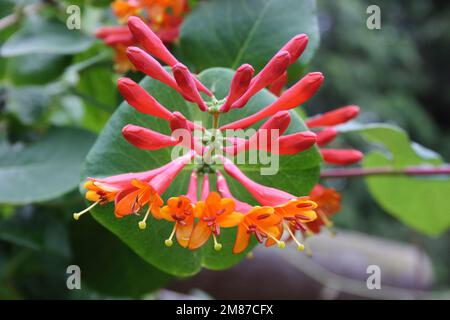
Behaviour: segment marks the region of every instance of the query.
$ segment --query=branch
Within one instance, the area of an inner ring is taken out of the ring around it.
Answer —
[[[444,166],[440,167],[434,167],[430,168],[424,167],[411,167],[400,169],[395,169],[387,167],[371,168],[359,168],[339,169],[335,169],[323,170],[321,173],[321,178],[325,178],[329,179],[336,178],[348,178],[369,176],[380,175],[395,175],[418,176],[443,175],[450,175],[450,166]]]

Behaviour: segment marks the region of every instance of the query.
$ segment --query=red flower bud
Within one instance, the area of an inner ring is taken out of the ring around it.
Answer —
[[[112,34],[131,34],[127,26],[105,26],[99,28],[95,31],[95,35],[97,38],[104,39],[108,36]]]
[[[178,63],[172,67],[173,73],[176,81],[183,94],[191,100],[197,103],[197,104],[202,111],[207,111],[207,108],[202,98],[199,93],[195,83],[194,76],[192,76],[187,67],[180,63]]]
[[[172,67],[179,63],[177,59],[173,56],[165,46],[161,40],[142,20],[137,17],[131,16],[128,20],[128,26],[135,39],[137,40],[148,53],[164,62],[168,65]],[[194,77],[195,84],[199,90],[205,93],[210,96],[213,96],[209,89],[204,86],[199,80]]]
[[[338,109],[321,114],[307,120],[306,123],[309,128],[324,126],[332,126],[341,124],[347,122],[352,119],[356,117],[359,113],[360,109],[358,106],[352,106],[348,106],[339,108]]]
[[[176,89],[176,90],[180,90],[176,82],[172,76],[162,67],[160,63],[141,49],[136,47],[128,47],[126,51],[128,58],[132,62],[136,69],[157,80],[168,85],[169,86]]]
[[[284,87],[287,82],[288,76],[287,72],[284,72],[281,76],[272,83],[268,88],[268,90],[278,97],[280,96]]]
[[[352,149],[320,149],[324,161],[330,164],[341,165],[350,165],[358,162],[362,159],[364,155],[360,151]]]
[[[299,132],[292,134],[280,137],[278,141],[279,145],[279,154],[284,155],[292,155],[306,150],[313,146],[316,142],[316,135],[312,132],[307,131],[305,132]]]
[[[152,31],[148,25],[143,22],[140,18],[134,16],[130,16],[128,20],[128,26],[135,39],[140,43],[147,52],[161,60],[170,66],[172,66],[178,63],[177,59],[173,56],[165,46],[158,36]]]
[[[287,43],[282,47],[280,51],[284,50],[290,53],[291,57],[290,64],[294,63],[301,55],[303,53],[307,46],[308,42],[308,36],[305,34],[299,34],[294,37]]]
[[[312,73],[309,73],[294,85],[283,93],[276,101],[258,112],[250,116],[226,125],[222,126],[220,130],[246,128],[259,121],[279,111],[292,109],[300,105],[305,102],[315,94],[322,84],[324,77],[320,72],[316,72]]]
[[[111,34],[105,37],[104,41],[106,45],[111,46],[121,45],[125,47],[133,44],[134,42],[133,36],[129,33],[128,34],[124,34],[118,33],[120,34]]]
[[[269,151],[270,150],[273,139],[278,139],[287,129],[290,123],[291,119],[290,115],[288,111],[280,111],[264,123],[256,133],[256,134],[249,138],[249,146],[257,145],[260,151],[263,146],[264,143]],[[274,133],[273,130],[278,130],[276,137],[271,137]],[[263,140],[267,141],[265,144]]]
[[[128,124],[122,129],[122,133],[125,139],[131,144],[141,149],[148,150],[156,150],[167,147],[177,145],[178,141],[174,138],[154,131],[149,129],[134,125]]]
[[[281,51],[276,54],[258,74],[252,80],[248,89],[240,99],[233,103],[232,108],[242,108],[248,101],[251,97],[264,88],[270,84],[282,75],[286,70],[290,62],[291,58],[289,52],[285,51]]]
[[[326,145],[335,139],[338,134],[338,133],[334,128],[330,127],[331,128],[326,128],[318,132],[317,133],[317,145],[321,147]]]
[[[118,88],[121,94],[128,104],[132,106],[139,111],[143,113],[155,116],[166,120],[170,120],[172,116],[171,112],[164,107],[155,100],[151,95],[135,82],[128,78],[122,78],[118,80]]]
[[[231,83],[230,87],[230,91],[226,100],[224,104],[221,108],[221,112],[228,112],[232,104],[244,94],[247,90],[251,80],[253,76],[254,70],[252,66],[248,64],[244,64],[239,67],[233,77]]]

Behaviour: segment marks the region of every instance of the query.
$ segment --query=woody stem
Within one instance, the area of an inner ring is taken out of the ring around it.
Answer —
[[[387,175],[423,176],[440,175],[450,175],[450,166],[445,166],[441,167],[426,168],[422,167],[411,167],[400,169],[396,169],[387,167],[369,168],[361,168],[339,169],[333,169],[323,170],[321,173],[321,178],[331,179],[336,178],[343,178],[362,177],[366,176]]]

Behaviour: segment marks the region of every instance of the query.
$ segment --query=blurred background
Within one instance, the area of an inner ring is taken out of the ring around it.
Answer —
[[[71,213],[84,206],[82,198],[74,187],[54,182],[35,200],[29,196],[30,179],[52,180],[57,177],[79,182],[79,166],[96,137],[121,100],[115,86],[118,75],[114,70],[112,50],[99,41],[90,44],[95,29],[105,21],[115,21],[107,1],[4,1],[0,5],[0,47],[20,28],[26,28],[27,44],[33,44],[34,33],[42,31],[36,24],[47,23],[70,3],[83,3],[83,29],[91,38],[68,39],[66,50],[55,54],[45,53],[0,57],[0,299],[73,298],[233,298],[336,299],[359,298],[387,299],[450,298],[450,232],[436,237],[425,236],[405,225],[385,211],[374,201],[363,179],[335,179],[324,181],[326,185],[337,189],[343,195],[343,210],[334,217],[338,236],[332,237],[326,231],[309,242],[314,255],[310,258],[289,250],[255,250],[254,255],[227,271],[203,271],[190,279],[176,279],[147,265],[119,240],[88,216],[75,225]],[[320,32],[320,46],[307,69],[324,73],[327,81],[319,93],[304,108],[311,115],[349,104],[361,105],[364,121],[392,123],[405,129],[413,140],[440,153],[447,163],[450,158],[450,66],[447,59],[450,54],[450,7],[447,1],[365,1],[355,0],[337,1],[317,0],[317,10]],[[72,264],[81,265],[83,290],[68,290],[66,286],[66,267]],[[376,3],[382,11],[381,30],[366,29],[366,7]],[[367,265],[379,265],[382,272],[382,290],[367,290]],[[27,169],[38,165],[37,158],[53,166],[53,174],[45,176],[27,175],[27,171],[9,170],[19,164]],[[66,152],[73,154],[70,164],[59,155],[46,151],[52,144],[68,144]],[[55,133],[37,146],[29,148],[26,155],[17,155],[24,145],[32,142],[48,131]],[[356,145],[361,142],[348,134],[348,142]],[[78,45],[75,53],[67,49],[72,42]],[[146,274],[151,280],[140,281],[140,274]],[[450,215],[450,207],[442,207],[442,211]],[[141,75],[129,73],[138,81]]]

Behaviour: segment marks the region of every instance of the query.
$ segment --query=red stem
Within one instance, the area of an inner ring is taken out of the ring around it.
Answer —
[[[412,167],[401,169],[395,169],[387,167],[371,168],[359,168],[339,169],[335,169],[323,170],[321,173],[321,178],[344,178],[357,177],[377,175],[405,175],[409,176],[432,175],[450,175],[450,166],[445,166],[436,168]]]

